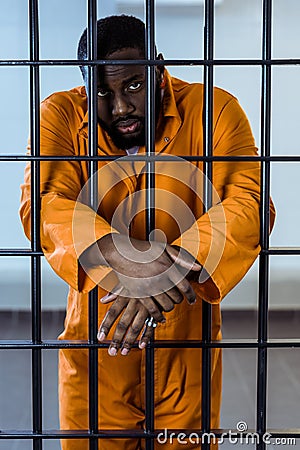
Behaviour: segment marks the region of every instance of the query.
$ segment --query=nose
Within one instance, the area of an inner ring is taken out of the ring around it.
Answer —
[[[112,109],[112,113],[115,119],[119,118],[120,117],[124,117],[134,111],[134,107],[133,106],[130,102],[127,96],[123,94],[115,94],[113,101]]]

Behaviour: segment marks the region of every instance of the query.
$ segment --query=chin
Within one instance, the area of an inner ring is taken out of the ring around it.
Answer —
[[[127,149],[137,146],[144,146],[145,144],[145,138],[142,134],[129,136],[123,137],[125,136],[113,134],[115,135],[111,135],[111,137],[115,145],[119,148],[124,150]]]

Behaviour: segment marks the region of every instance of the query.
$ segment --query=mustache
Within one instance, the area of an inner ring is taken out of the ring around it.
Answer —
[[[133,115],[129,115],[121,117],[112,122],[111,126],[114,127],[115,127],[121,122],[129,120],[133,120],[137,121],[144,122],[144,117]]]

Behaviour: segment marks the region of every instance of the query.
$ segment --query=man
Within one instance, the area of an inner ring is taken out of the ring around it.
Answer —
[[[219,302],[243,277],[259,253],[259,165],[256,161],[215,162],[213,169],[214,194],[212,208],[205,214],[201,197],[202,163],[177,162],[176,156],[203,156],[203,133],[201,123],[203,104],[203,85],[191,84],[172,78],[162,65],[157,65],[155,98],[156,114],[155,149],[163,158],[155,164],[155,231],[151,243],[145,233],[145,201],[146,175],[145,162],[128,160],[125,155],[145,152],[145,108],[146,80],[145,67],[138,65],[108,65],[98,68],[98,155],[125,157],[113,163],[101,161],[98,166],[99,207],[95,213],[89,206],[86,185],[89,179],[87,161],[50,161],[41,163],[41,243],[45,256],[53,268],[70,286],[65,327],[60,339],[88,339],[88,292],[98,284],[100,302],[99,315],[99,340],[112,339],[109,350],[99,350],[99,427],[109,429],[143,429],[145,410],[144,388],[145,384],[144,348],[158,323],[155,334],[156,339],[201,339],[202,299],[212,304],[212,340],[221,339]],[[201,380],[201,351],[197,349],[157,349],[155,353],[155,425],[157,429],[176,428],[199,429],[201,425],[200,408]],[[87,131],[88,124],[86,88],[82,86],[67,92],[55,93],[41,103],[41,155],[85,156],[88,152]],[[59,373],[61,429],[88,429],[88,355],[86,350],[60,350]],[[213,131],[213,151],[216,156],[256,155],[257,151],[247,118],[235,98],[217,87],[214,91]],[[128,60],[145,59],[145,25],[135,17],[113,16],[98,21],[98,59]],[[221,396],[221,350],[212,349],[212,399],[211,428],[218,428]],[[22,190],[21,215],[26,234],[30,239],[30,174],[28,165]],[[134,439],[119,440],[100,440],[100,449],[144,449],[145,444]],[[88,440],[63,440],[63,450],[88,449]],[[86,30],[79,40],[78,59],[87,59]],[[185,448],[199,448],[199,444],[188,442]],[[139,349],[131,347],[139,336]],[[177,448],[175,444],[166,443],[164,448]],[[174,160],[163,160],[164,155],[174,156]],[[83,78],[86,84],[86,69],[82,67]]]

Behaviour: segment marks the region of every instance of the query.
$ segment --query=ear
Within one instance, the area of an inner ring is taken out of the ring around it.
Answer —
[[[161,87],[163,88],[165,84],[164,80],[164,76],[165,66],[163,65],[160,65],[156,66],[157,77],[160,85],[162,85]],[[158,60],[164,60],[162,53],[160,53],[157,57]]]

